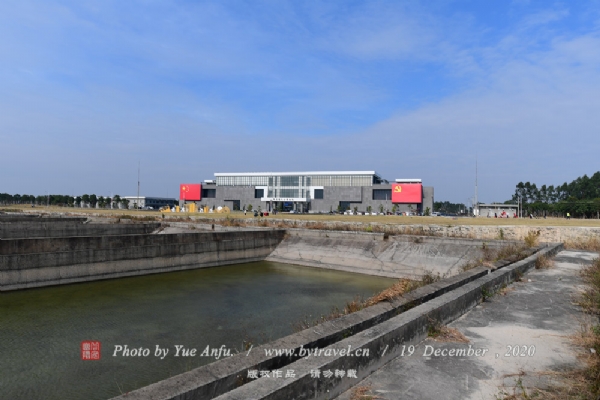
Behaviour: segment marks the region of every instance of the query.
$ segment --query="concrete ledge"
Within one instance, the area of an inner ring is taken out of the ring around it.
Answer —
[[[281,230],[259,231],[178,234],[168,235],[130,235],[114,237],[79,237],[58,239],[22,240],[0,241],[0,244],[7,243],[3,250],[12,254],[0,256],[0,291],[97,280],[210,267],[264,260],[283,238],[285,231]],[[62,251],[20,254],[19,252],[34,249],[57,249]],[[78,250],[68,252],[69,248]]]
[[[87,217],[72,217],[68,216],[58,217],[43,217],[42,215],[14,214],[0,214],[0,223],[13,222],[41,222],[39,221],[48,222],[62,222],[66,221],[82,223],[87,220]]]
[[[299,332],[255,348],[249,355],[242,353],[170,378],[115,398],[120,400],[141,399],[167,400],[184,399],[212,399],[218,396],[229,396],[228,391],[232,396],[241,391],[240,399],[262,398],[252,391],[258,382],[248,382],[247,373],[248,369],[269,370],[285,367],[291,369],[299,357],[278,356],[266,357],[264,349],[296,349],[296,355],[301,346],[306,349],[325,348],[332,345],[337,346],[363,332],[378,330],[380,325],[404,313],[411,308],[454,291],[470,283],[485,278],[491,271],[484,267],[477,267],[466,272],[418,289],[392,302],[385,302]],[[311,398],[304,389],[294,383],[292,387],[272,398],[288,399],[297,398]],[[542,249],[543,252],[557,251],[554,246]],[[499,262],[496,267],[503,268],[507,262]],[[521,262],[511,266],[526,265]],[[310,385],[315,386],[315,380],[311,380]],[[537,256],[530,256],[533,263]],[[267,380],[260,379],[261,384]]]
[[[318,238],[341,239],[368,240],[382,241],[388,236],[383,233],[376,233],[356,231],[334,231],[336,230],[325,231],[313,229],[297,228],[288,228],[286,230],[290,236],[296,236],[306,238]]]
[[[68,219],[53,221],[46,221],[46,218],[40,218],[33,222],[29,221],[21,222],[0,223],[0,238],[5,239],[28,238],[48,238],[103,235],[149,234],[160,227],[160,223],[120,224],[86,224]]]
[[[45,238],[5,239],[0,239],[0,255],[18,255],[82,251],[87,250],[98,250],[117,249],[125,247],[132,247],[200,243],[217,242],[244,238],[248,240],[258,238],[268,237],[264,230],[252,230],[236,231],[239,233],[209,232],[195,232],[179,234],[154,235],[148,234],[97,236],[88,236]],[[160,225],[152,224],[147,230],[156,230]]]

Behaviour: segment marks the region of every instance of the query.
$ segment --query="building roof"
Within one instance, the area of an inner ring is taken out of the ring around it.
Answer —
[[[380,176],[374,171],[308,171],[306,172],[251,172],[229,173],[217,173],[213,174],[217,177],[219,176],[224,177],[247,176],[284,176],[307,175],[372,175]]]
[[[121,196],[122,199],[151,199],[162,200],[177,201],[177,199],[173,198],[167,198],[151,196],[141,196],[141,194],[138,198],[138,196]]]
[[[422,183],[422,180],[420,179],[395,179],[395,182],[400,183]]]

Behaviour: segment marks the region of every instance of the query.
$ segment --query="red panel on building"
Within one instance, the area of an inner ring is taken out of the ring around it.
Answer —
[[[193,201],[197,201],[201,200],[201,184],[180,184],[180,200]]]
[[[422,184],[402,184],[398,183],[396,184],[392,184],[392,203],[401,203],[422,204]]]

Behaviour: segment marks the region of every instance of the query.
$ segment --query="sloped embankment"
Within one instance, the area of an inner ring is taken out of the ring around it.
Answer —
[[[470,239],[446,238],[402,235],[392,236],[376,233],[318,231],[299,229],[289,229],[287,236],[267,258],[267,261],[271,261],[374,275],[398,278],[418,278],[428,272],[449,276],[459,273],[463,265],[482,256],[484,244],[489,248],[500,248],[512,242],[505,241],[486,241]]]

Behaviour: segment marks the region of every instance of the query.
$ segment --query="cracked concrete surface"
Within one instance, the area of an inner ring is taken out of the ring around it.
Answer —
[[[510,394],[520,380],[523,386],[543,388],[554,382],[552,372],[579,366],[574,348],[568,337],[578,332],[585,316],[575,302],[582,286],[579,271],[583,265],[598,257],[598,253],[578,251],[562,251],[556,256],[554,268],[546,270],[534,270],[523,277],[523,281],[512,284],[505,294],[497,294],[448,326],[459,330],[470,340],[470,344],[437,342],[430,338],[417,345],[412,356],[398,357],[356,385],[370,385],[373,393],[383,399],[496,399],[503,391]],[[469,347],[489,350],[484,356],[437,356],[429,353],[434,349],[463,349]],[[338,400],[349,400],[350,390],[337,397]],[[519,350],[513,355],[516,345]]]

